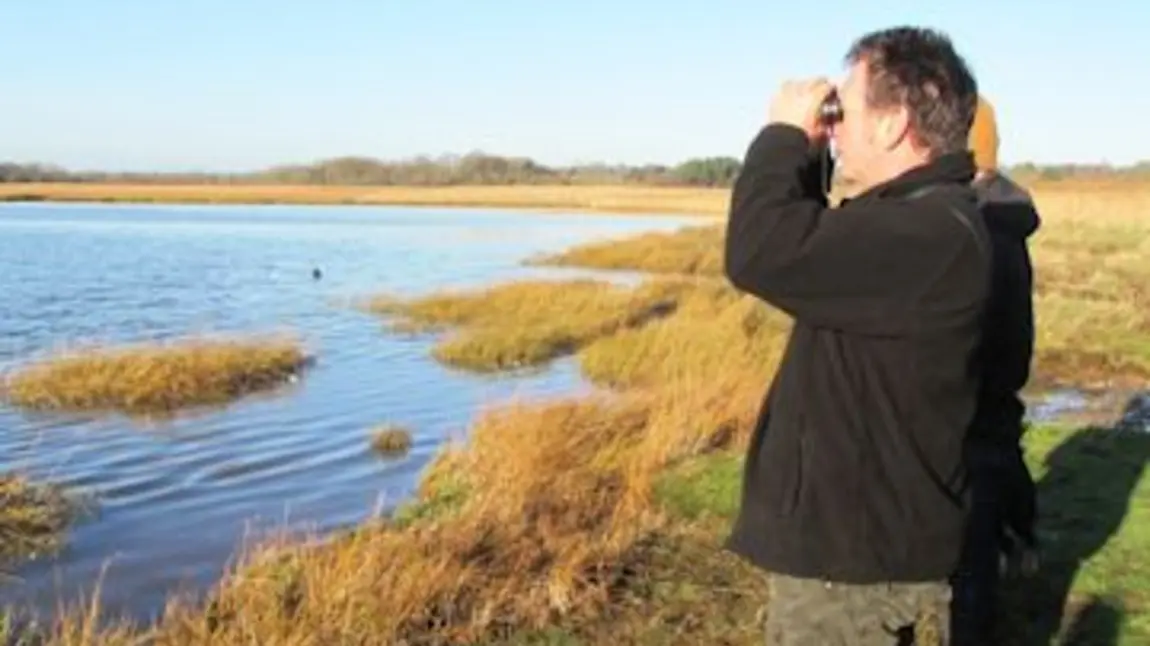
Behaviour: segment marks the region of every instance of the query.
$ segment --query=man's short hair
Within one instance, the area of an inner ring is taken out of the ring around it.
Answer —
[[[847,64],[865,62],[868,72],[867,101],[871,108],[879,109],[906,106],[911,128],[918,143],[928,149],[933,156],[966,150],[969,131],[973,123],[978,97],[977,82],[965,61],[957,52],[947,35],[935,30],[910,27],[895,27],[869,33],[857,40],[850,48],[846,57]]]

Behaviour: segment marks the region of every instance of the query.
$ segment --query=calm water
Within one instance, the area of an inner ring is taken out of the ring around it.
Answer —
[[[211,584],[248,533],[282,528],[330,530],[391,508],[410,493],[420,471],[444,439],[461,433],[482,406],[514,396],[571,392],[586,388],[570,360],[541,373],[514,377],[481,377],[443,368],[428,357],[434,337],[390,335],[376,318],[345,307],[345,299],[383,292],[417,294],[444,287],[470,287],[523,277],[567,278],[591,273],[522,267],[520,261],[531,255],[585,241],[682,226],[684,218],[515,214],[487,211],[398,209],[366,207],[207,207],[0,205],[0,370],[67,344],[168,338],[204,332],[287,331],[300,335],[319,360],[299,383],[271,396],[253,397],[225,408],[148,426],[115,416],[91,419],[55,414],[32,415],[0,406],[0,470],[15,468],[69,485],[98,498],[97,512],[72,530],[67,551],[58,558],[22,565],[15,580],[0,579],[0,603],[32,604],[45,612],[79,592],[89,592],[103,572],[103,599],[110,610],[147,618],[159,610],[168,592]],[[369,429],[387,421],[408,425],[416,432],[414,450],[402,459],[382,460],[368,450]],[[313,266],[324,270],[322,281],[311,279]]]

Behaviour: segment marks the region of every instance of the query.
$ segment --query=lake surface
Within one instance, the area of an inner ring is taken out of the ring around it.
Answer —
[[[255,207],[12,204],[0,206],[0,371],[65,345],[162,339],[202,333],[289,332],[298,335],[318,359],[300,382],[281,391],[161,423],[142,424],[117,416],[88,418],[57,414],[31,414],[0,406],[0,470],[18,469],[97,497],[96,513],[72,529],[66,551],[57,558],[23,564],[12,579],[0,578],[0,604],[30,605],[45,613],[101,582],[105,608],[146,620],[160,611],[168,593],[211,585],[249,534],[284,528],[326,531],[388,511],[410,494],[420,472],[444,440],[462,433],[482,407],[514,397],[568,393],[587,389],[572,361],[560,361],[541,373],[508,377],[477,376],[439,366],[428,355],[436,337],[391,334],[378,318],[352,309],[346,300],[384,292],[411,296],[447,287],[473,287],[526,277],[569,278],[594,272],[523,267],[521,261],[538,252],[559,250],[581,242],[677,228],[697,218],[513,213],[483,210],[364,207]],[[413,451],[399,459],[381,459],[368,449],[369,430],[389,421],[409,426],[415,433]],[[322,280],[311,278],[315,267],[322,269]]]

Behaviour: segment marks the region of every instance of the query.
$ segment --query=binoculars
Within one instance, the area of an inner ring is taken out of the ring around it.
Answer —
[[[819,107],[819,118],[822,123],[827,126],[833,125],[842,121],[843,117],[843,109],[836,90],[832,90]]]

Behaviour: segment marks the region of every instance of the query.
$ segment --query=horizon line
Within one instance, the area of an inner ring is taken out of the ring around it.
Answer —
[[[318,167],[339,162],[353,161],[384,166],[409,166],[426,163],[441,165],[458,163],[470,158],[498,159],[533,164],[541,170],[557,171],[596,167],[630,169],[655,168],[671,169],[693,162],[723,160],[742,164],[743,160],[740,156],[718,154],[687,157],[675,162],[663,162],[651,161],[636,163],[617,161],[581,161],[562,164],[546,163],[528,155],[495,153],[478,150],[473,150],[466,153],[424,153],[392,158],[353,153],[314,158],[310,161],[287,161],[251,167],[213,170],[191,167],[180,169],[154,169],[128,168],[114,169],[94,167],[85,168],[66,165],[48,161],[20,161],[0,158],[0,167],[10,166],[58,171],[73,175],[98,174],[147,175],[247,175],[294,169]],[[1003,168],[1033,167],[1038,170],[1055,168],[1090,169],[1118,171],[1150,170],[1150,157],[1123,163],[1116,163],[1105,161],[1061,161],[1041,162],[1028,160],[1002,164]]]

